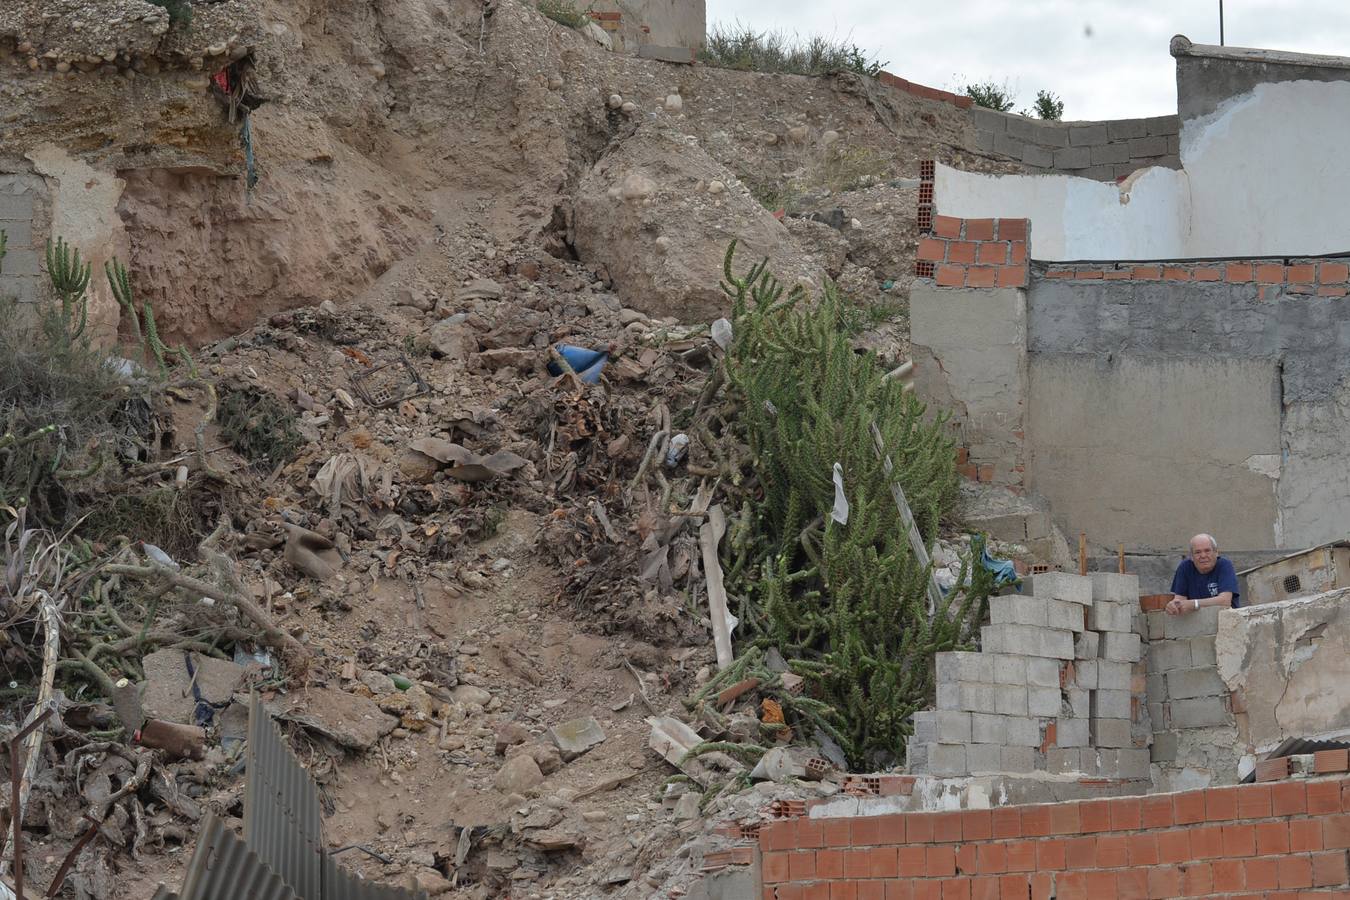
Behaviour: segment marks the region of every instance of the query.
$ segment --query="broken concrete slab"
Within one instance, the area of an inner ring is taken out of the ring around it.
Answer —
[[[1291,737],[1310,738],[1350,733],[1350,707],[1345,704],[1343,686],[1350,681],[1350,592],[1343,589],[1314,596],[1218,612],[1216,645],[1217,674],[1229,690],[1242,696],[1246,709],[1247,742],[1260,753]]]
[[[794,753],[791,748],[770,748],[761,758],[750,774],[751,780],[783,782],[806,777],[806,768],[803,762],[808,755],[801,751]]]
[[[162,650],[145,656],[142,661],[146,677],[141,702],[144,717],[185,724],[197,724],[193,714],[197,704],[193,691],[194,685],[203,702],[214,710],[226,707],[237,692],[246,689],[250,669],[225,660],[179,650]],[[189,660],[196,677],[189,674]]]
[[[685,47],[673,47],[650,44],[641,44],[638,49],[638,58],[649,59],[679,64],[692,65],[696,60],[697,55],[695,50]]]
[[[701,794],[693,791],[683,793],[676,802],[673,815],[676,821],[687,821],[696,819],[700,817],[699,803]]]
[[[548,730],[547,734],[557,747],[565,763],[569,762],[585,753],[605,740],[606,736],[598,722],[590,716],[568,721],[552,727]]]
[[[701,785],[707,787],[712,777],[704,764],[713,765],[725,771],[734,771],[744,769],[735,759],[718,750],[695,757],[689,757],[690,751],[703,741],[700,736],[687,724],[671,716],[656,717],[652,716],[645,720],[652,730],[649,739],[649,747],[682,772]]]
[[[278,720],[294,722],[329,738],[341,746],[358,751],[368,750],[380,738],[390,733],[399,723],[398,719],[381,711],[377,703],[370,698],[329,688],[314,687],[277,697],[266,706]]]

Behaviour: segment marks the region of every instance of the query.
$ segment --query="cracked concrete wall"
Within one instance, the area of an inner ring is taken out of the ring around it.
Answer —
[[[1350,340],[1350,319],[1343,299],[1291,293],[1288,288],[1221,282],[1068,281],[1033,279],[1027,302],[1031,397],[1028,461],[1029,483],[1051,499],[1056,513],[1077,529],[1137,548],[1173,549],[1194,531],[1216,531],[1228,549],[1306,548],[1350,532],[1350,453],[1342,434],[1350,405],[1350,361],[1338,348]]]
[[[1350,706],[1345,702],[1344,685],[1350,682],[1350,590],[1343,589],[1305,598],[1299,598],[1222,613],[1219,617],[1216,644],[1217,672],[1235,696],[1241,696],[1244,710],[1236,716],[1241,742],[1258,755],[1269,750],[1286,738],[1342,738],[1350,732]]]

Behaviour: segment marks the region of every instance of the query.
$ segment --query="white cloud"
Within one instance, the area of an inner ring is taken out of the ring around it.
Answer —
[[[1218,3],[1214,0],[989,0],[951,0],[935,5],[909,0],[838,0],[828,5],[801,0],[708,0],[709,23],[740,23],[759,29],[777,29],[804,35],[820,33],[848,39],[886,62],[889,72],[927,85],[958,90],[967,81],[1007,80],[1018,96],[1018,109],[1030,104],[1039,88],[1051,90],[1065,101],[1067,119],[1104,119],[1167,114],[1176,111],[1174,63],[1167,50],[1170,37],[1181,32],[1197,43],[1218,43]],[[1324,0],[1227,0],[1225,7],[1226,44],[1332,54],[1350,54],[1350,4]]]

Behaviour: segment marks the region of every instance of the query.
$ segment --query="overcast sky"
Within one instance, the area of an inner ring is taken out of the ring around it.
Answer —
[[[1053,91],[1065,101],[1065,119],[1106,119],[1175,113],[1175,70],[1167,46],[1173,34],[1183,33],[1196,43],[1218,44],[1218,0],[904,0],[706,0],[709,22],[846,38],[877,56],[894,75],[952,91],[971,81],[1008,81],[1023,109],[1041,88]],[[1226,44],[1350,56],[1350,2],[1336,0],[1225,0]]]

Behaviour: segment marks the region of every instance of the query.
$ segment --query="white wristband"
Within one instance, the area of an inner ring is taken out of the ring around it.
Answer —
[[[1193,598],[1194,608],[1197,612],[1200,608],[1199,598]]]

